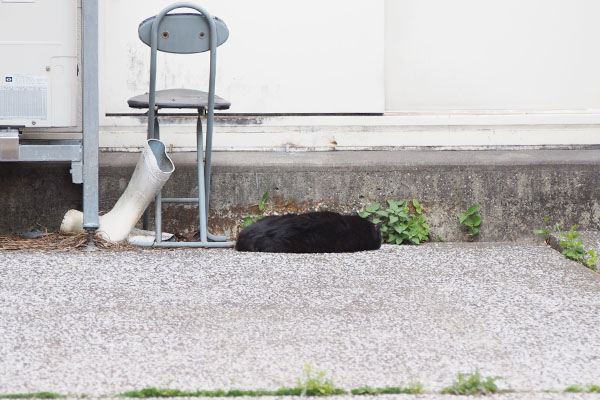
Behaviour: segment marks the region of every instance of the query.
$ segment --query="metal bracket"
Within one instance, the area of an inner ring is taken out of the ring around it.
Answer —
[[[0,130],[0,161],[14,161],[19,160],[19,133],[18,129],[10,128],[4,128]]]
[[[72,161],[71,163],[71,167],[70,172],[72,176],[72,182],[75,184],[79,184],[83,183],[83,163],[80,161]]]

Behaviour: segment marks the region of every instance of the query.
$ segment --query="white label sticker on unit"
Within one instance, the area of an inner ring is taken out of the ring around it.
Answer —
[[[48,80],[46,76],[18,74],[0,74],[0,120],[37,119],[43,120],[47,119]]]

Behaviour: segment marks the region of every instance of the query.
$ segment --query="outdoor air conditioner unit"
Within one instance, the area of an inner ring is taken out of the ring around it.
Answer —
[[[78,78],[77,47],[78,29],[77,22],[78,0],[0,0],[0,126],[21,127],[77,127],[78,103]]]

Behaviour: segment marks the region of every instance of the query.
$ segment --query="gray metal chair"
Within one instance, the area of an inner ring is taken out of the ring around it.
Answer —
[[[161,109],[194,109],[198,111],[197,130],[197,141],[198,198],[163,198],[160,193],[155,200],[155,242],[150,246],[157,247],[232,247],[234,242],[228,242],[225,237],[210,234],[207,229],[210,189],[212,140],[215,109],[223,110],[231,107],[229,102],[215,95],[216,53],[217,47],[226,41],[229,35],[228,28],[222,20],[212,16],[201,7],[193,3],[181,2],[168,6],[155,16],[142,21],[138,29],[140,39],[151,48],[150,83],[149,93],[136,96],[128,100],[129,107],[148,109],[148,138],[160,139],[158,116]],[[178,89],[156,90],[157,50],[170,53],[189,54],[210,51],[209,92],[187,89]],[[200,241],[196,242],[162,242],[161,204],[164,203],[198,203]],[[168,13],[179,8],[193,9],[198,13]],[[202,120],[206,116],[206,150],[204,146]],[[148,224],[148,213],[146,213],[144,225]]]

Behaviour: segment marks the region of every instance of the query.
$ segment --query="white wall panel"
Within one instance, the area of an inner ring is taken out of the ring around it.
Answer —
[[[230,39],[218,50],[217,93],[233,102],[231,112],[254,113],[324,113],[347,112],[384,112],[384,50],[383,1],[334,0],[322,1],[313,0],[295,1],[265,0],[250,1],[238,0],[204,0],[199,4],[226,22],[230,30]],[[172,0],[102,0],[101,5],[101,47],[100,84],[102,113],[131,112],[125,102],[130,97],[148,90],[149,49],[137,37],[137,25],[144,19],[155,14]],[[157,86],[206,88],[207,55],[182,56],[160,54]],[[104,124],[120,123],[112,119],[103,119]]]
[[[600,109],[600,25],[598,21],[600,1],[594,0],[386,0],[386,111],[489,110],[567,110]]]

